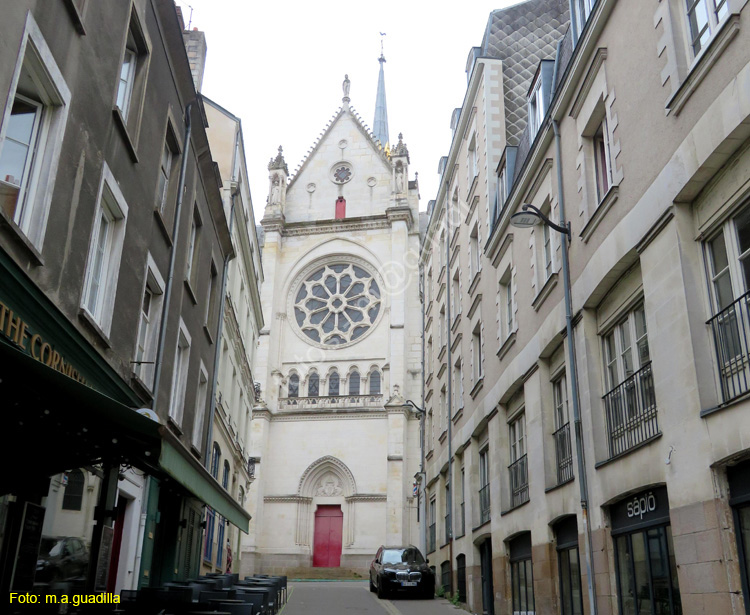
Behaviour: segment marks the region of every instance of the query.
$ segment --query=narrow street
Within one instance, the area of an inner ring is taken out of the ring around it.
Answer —
[[[375,594],[370,592],[366,581],[361,582],[300,582],[290,583],[288,601],[281,615],[385,615],[439,615],[458,614],[464,612],[449,603],[444,599],[436,598],[432,600],[419,599],[404,595],[385,600],[378,599]]]

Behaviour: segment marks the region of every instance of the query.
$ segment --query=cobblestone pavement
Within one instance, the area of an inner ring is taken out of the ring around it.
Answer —
[[[288,601],[281,615],[447,615],[462,615],[467,612],[458,609],[444,599],[436,598],[432,600],[419,599],[404,595],[382,601],[369,591],[367,581],[357,582],[290,582]]]

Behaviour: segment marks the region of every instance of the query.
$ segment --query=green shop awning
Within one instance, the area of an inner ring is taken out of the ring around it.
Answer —
[[[48,477],[71,469],[99,463],[113,463],[135,466],[151,474],[170,478],[243,531],[247,533],[250,516],[184,447],[168,429],[133,409],[48,366],[0,339],[0,450],[15,451],[16,472],[12,463],[0,475],[0,495],[33,488]]]
[[[0,446],[0,450],[14,451],[13,460],[0,475],[0,495],[27,488],[29,481],[45,478],[70,469],[107,461],[128,464],[145,469],[159,460],[161,448],[159,425],[125,405],[55,370],[0,340]]]
[[[182,446],[178,441],[171,442],[175,438],[163,427],[164,438],[162,442],[159,464],[160,469],[199,499],[228,520],[242,531],[248,533],[250,516],[210,474],[207,469],[191,456],[187,457],[181,450]]]

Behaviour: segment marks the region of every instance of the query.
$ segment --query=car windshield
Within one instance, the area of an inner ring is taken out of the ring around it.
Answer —
[[[418,550],[410,548],[408,549],[387,549],[383,551],[382,560],[382,564],[399,564],[403,563],[408,564],[423,564],[424,562],[422,555]]]

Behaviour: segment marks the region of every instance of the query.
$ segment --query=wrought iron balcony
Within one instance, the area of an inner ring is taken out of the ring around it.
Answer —
[[[285,397],[279,399],[279,408],[282,410],[310,410],[333,409],[363,408],[368,409],[376,409],[383,408],[383,394],[369,394],[367,395],[314,396],[312,397]]]
[[[523,455],[508,467],[510,477],[511,495],[511,508],[514,508],[524,503],[529,501],[528,477],[527,456]]]
[[[725,403],[750,391],[750,346],[748,335],[750,328],[750,292],[739,298],[710,319],[707,324],[711,325],[720,378],[723,402]]]
[[[480,517],[480,526],[490,520],[490,515],[491,511],[490,504],[490,486],[488,484],[479,489]]]
[[[436,523],[432,523],[428,529],[428,537],[427,552],[430,553],[436,550]]]
[[[651,362],[649,362],[604,396],[606,417],[609,440],[609,457],[614,457],[623,453],[659,434],[657,419],[657,412]]]
[[[557,483],[559,485],[572,479],[573,475],[572,452],[570,432],[570,424],[568,422],[552,434],[555,442],[556,455]]]

